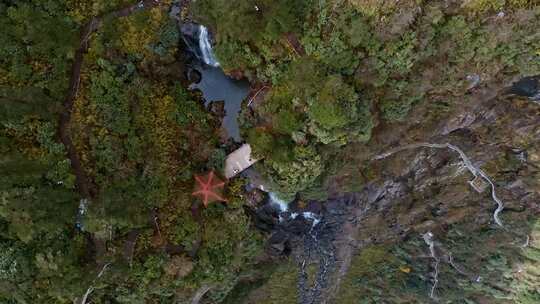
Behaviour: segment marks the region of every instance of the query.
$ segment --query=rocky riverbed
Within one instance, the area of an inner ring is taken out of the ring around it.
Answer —
[[[484,90],[475,93],[476,103],[458,110],[447,118],[426,129],[419,120],[407,132],[415,136],[398,137],[379,135],[379,147],[371,146],[363,161],[371,176],[361,191],[345,194],[335,193],[326,201],[295,201],[285,209],[270,199],[250,211],[258,228],[270,234],[267,245],[268,252],[275,256],[292,256],[297,268],[298,303],[338,303],[342,283],[346,278],[352,259],[365,248],[375,245],[407,240],[429,232],[441,241],[458,223],[466,223],[474,230],[483,229],[491,230],[509,245],[519,249],[530,241],[530,228],[526,223],[526,219],[540,212],[539,156],[540,148],[540,119],[538,106],[525,99],[517,99]],[[453,265],[472,283],[482,271],[481,265],[464,266]],[[493,188],[470,170],[469,166],[482,169],[493,183]],[[492,190],[504,206],[500,211],[501,224],[494,216],[499,207]],[[451,142],[462,154],[446,147],[446,142]],[[434,278],[427,276],[427,284],[433,284]],[[429,246],[425,244],[424,252],[429,255]],[[423,140],[438,144],[417,143]],[[456,257],[463,261],[468,257]]]

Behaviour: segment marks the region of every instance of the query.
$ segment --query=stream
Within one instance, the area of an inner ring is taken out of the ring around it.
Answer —
[[[241,108],[242,101],[246,98],[250,90],[250,83],[246,80],[237,80],[227,76],[221,68],[219,62],[213,52],[211,40],[213,39],[205,26],[193,23],[187,23],[180,26],[183,39],[192,58],[190,65],[191,69],[200,74],[200,80],[191,84],[189,89],[201,91],[207,108],[212,102],[224,101],[225,115],[223,122],[223,127],[227,132],[228,136],[238,143],[242,140],[239,129],[238,118]],[[279,209],[282,214],[288,214],[288,202],[283,201],[277,197],[273,192],[269,193],[270,202]],[[309,214],[303,216],[315,221],[314,215]],[[256,184],[252,177],[248,173],[246,176]],[[299,215],[294,213],[287,216],[295,217]]]
[[[203,25],[192,23],[181,24],[181,33],[190,55],[192,55],[191,68],[200,74],[200,80],[190,85],[190,89],[199,90],[203,93],[203,97],[205,101],[205,106],[208,107],[210,103],[223,100],[226,114],[223,120],[223,126],[230,138],[237,142],[242,140],[239,130],[238,119],[242,102],[248,94],[251,86],[247,80],[236,80],[226,75],[220,66],[220,64],[213,52],[211,40],[213,40],[207,28]],[[289,202],[282,201],[275,193],[269,192],[268,204],[278,212],[280,222],[285,222],[290,220],[294,220],[298,217],[311,223],[311,227],[316,226],[320,221],[317,215],[311,212],[291,212],[289,209]],[[246,171],[246,176],[251,180],[253,184],[257,183]]]
[[[200,81],[193,83],[189,89],[201,91],[207,108],[212,102],[224,101],[225,112],[225,116],[223,120],[223,127],[227,132],[228,136],[238,143],[242,140],[239,129],[238,118],[241,108],[242,101],[246,98],[250,90],[250,83],[246,80],[236,80],[226,75],[222,69],[212,50],[211,36],[205,26],[192,23],[186,23],[181,26],[181,30],[182,36],[187,48],[193,59],[190,65],[191,69],[200,74]]]
[[[275,254],[279,255],[292,250],[299,269],[299,291],[302,303],[314,303],[323,296],[323,291],[329,284],[328,280],[330,272],[334,272],[337,264],[335,256],[337,253],[333,243],[341,231],[341,227],[345,220],[345,212],[341,212],[336,206],[331,210],[324,207],[319,203],[313,203],[306,208],[299,208],[294,204],[281,200],[274,192],[268,192],[267,199],[258,209],[252,211],[259,228],[272,233],[268,245]],[[212,102],[224,101],[225,115],[222,125],[230,138],[237,142],[242,140],[239,130],[238,119],[242,102],[250,92],[250,83],[246,80],[236,80],[229,77],[225,74],[213,53],[210,34],[205,26],[191,23],[181,25],[181,32],[189,54],[192,58],[190,68],[200,74],[200,80],[191,84],[189,89],[201,91],[207,108]],[[305,266],[317,262],[320,266],[313,284],[309,281]],[[245,173],[253,186],[258,183],[254,176],[259,176],[251,167]],[[255,186],[258,189],[271,190]],[[249,171],[256,173],[250,176]]]

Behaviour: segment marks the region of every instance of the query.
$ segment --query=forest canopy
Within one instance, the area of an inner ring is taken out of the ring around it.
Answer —
[[[220,175],[227,155],[244,143],[251,144],[258,171],[277,199],[301,208],[315,207],[347,216],[347,225],[363,224],[355,233],[359,250],[347,257],[351,267],[338,281],[343,283],[337,300],[345,304],[361,300],[367,303],[428,303],[430,289],[436,287],[447,303],[540,303],[538,268],[540,261],[538,211],[539,176],[538,110],[532,99],[502,96],[508,86],[522,77],[540,75],[540,8],[535,0],[405,1],[345,0],[205,0],[190,1],[64,0],[0,0],[0,304],[46,303],[193,303],[199,294],[200,303],[297,303],[302,271],[316,274],[317,264],[302,265],[294,257],[294,242],[284,238],[279,214],[267,217],[259,211],[274,199],[253,187],[243,175],[227,181],[224,192],[227,201],[206,206],[192,195],[196,176],[210,172]],[[206,106],[201,93],[192,89],[193,62],[180,28],[189,21],[207,26],[221,70],[231,77],[248,80],[251,92],[242,103],[240,117],[242,144],[223,138],[220,106]],[[459,141],[492,179],[483,192],[472,192],[458,156],[443,151],[419,150],[384,162],[372,162],[380,152],[417,140]],[[357,195],[381,188],[372,207],[349,215],[350,204],[325,204],[332,196],[351,193]],[[424,257],[432,249],[421,236],[429,230],[437,234],[437,248],[455,254],[443,256],[438,286]],[[494,187],[505,202],[504,229],[491,223]],[[311,243],[316,223],[313,215],[307,230]],[[481,272],[486,281],[471,281],[469,273]],[[333,232],[338,223],[326,222],[320,226]],[[530,246],[522,246],[525,233]]]

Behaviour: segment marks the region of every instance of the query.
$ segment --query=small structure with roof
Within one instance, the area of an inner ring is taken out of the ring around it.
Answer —
[[[229,179],[237,175],[253,165],[255,163],[259,160],[252,158],[251,154],[252,152],[251,148],[249,144],[244,144],[238,149],[228,155],[226,159],[225,166],[225,177]]]

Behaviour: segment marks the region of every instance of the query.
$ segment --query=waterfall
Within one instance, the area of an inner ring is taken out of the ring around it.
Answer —
[[[281,222],[284,220],[283,215],[284,213],[285,215],[289,207],[287,202],[286,202],[278,197],[277,196],[275,193],[271,192],[269,192],[269,196],[271,204],[277,205],[279,209],[279,213],[278,218],[279,216],[279,222]]]
[[[312,228],[319,224],[321,220],[317,215],[311,212],[304,212],[300,213],[294,212],[290,214],[285,213],[290,210],[289,209],[288,203],[278,197],[275,193],[269,192],[270,202],[278,207],[280,212],[279,217],[280,222],[284,220],[284,214],[286,217],[285,219],[296,219],[299,215],[308,220],[312,221]]]
[[[200,62],[212,67],[219,67],[220,65],[215,56],[212,49],[211,36],[207,28],[203,25],[198,24],[194,23],[185,23],[181,25],[180,30],[182,34],[182,38],[187,46],[188,51],[192,53]]]
[[[212,47],[208,33],[208,29],[204,26],[200,24],[199,31],[199,48],[202,56],[202,60],[203,60],[205,64],[215,67],[219,67],[219,63],[215,57],[213,53]]]
[[[320,223],[320,219],[314,213],[310,212],[303,212],[302,214],[305,219],[308,219],[312,221],[312,227],[313,227]]]
[[[280,213],[287,212],[289,209],[289,204],[285,201],[279,198],[275,193],[271,192],[269,194],[270,198],[270,202],[271,202],[279,207],[279,209]]]
[[[274,193],[270,192],[269,195],[270,201],[278,206],[280,210],[280,212],[284,212],[288,211],[288,203],[281,199],[277,197],[278,196]]]

